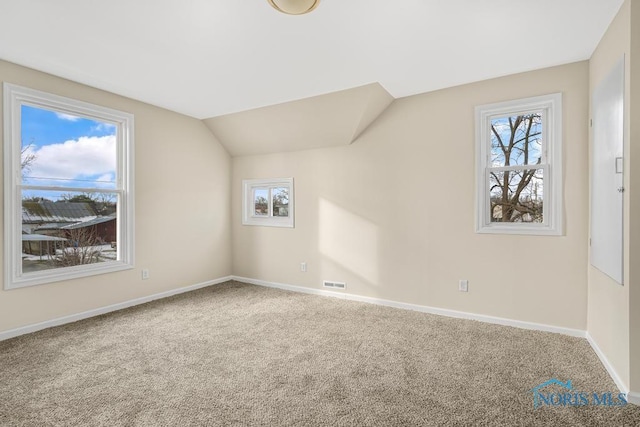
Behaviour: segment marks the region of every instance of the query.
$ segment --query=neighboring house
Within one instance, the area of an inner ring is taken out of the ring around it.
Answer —
[[[290,215],[288,213],[289,207],[288,203],[286,204],[275,203],[273,209],[273,216],[286,216]]]
[[[31,234],[23,234],[22,239],[22,250],[23,254],[37,255],[41,257],[44,255],[55,254],[55,250],[64,248],[65,243],[67,239],[59,237],[45,235]]]
[[[75,230],[88,230],[88,235],[95,236],[99,243],[116,242],[116,217],[115,213],[101,217],[90,202],[40,201],[22,201],[22,212],[23,252],[29,254],[40,255],[49,253],[61,244],[68,241],[77,240]]]
[[[91,220],[98,216],[95,210],[90,203],[84,202],[68,202],[60,201],[56,202],[48,201],[22,201],[22,216],[23,232],[30,234],[36,233],[38,234],[55,235],[55,232],[50,233],[51,229],[56,230],[63,226]]]
[[[74,238],[73,234],[73,230],[85,230],[87,235],[95,236],[100,243],[110,243],[116,241],[117,226],[116,215],[114,214],[107,216],[100,216],[88,221],[63,226],[59,229],[64,237],[71,240]]]

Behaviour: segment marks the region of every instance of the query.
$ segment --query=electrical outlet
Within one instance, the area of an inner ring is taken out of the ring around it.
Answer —
[[[300,271],[303,272],[307,272],[307,264],[306,262],[302,262],[300,265]]]
[[[146,280],[150,278],[150,274],[148,269],[142,269],[142,273],[141,271],[142,276],[142,280]]]
[[[459,280],[459,291],[462,292],[468,292],[468,280]]]

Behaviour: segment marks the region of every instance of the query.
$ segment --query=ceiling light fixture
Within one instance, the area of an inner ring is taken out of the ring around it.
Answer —
[[[310,12],[316,8],[321,0],[268,0],[272,7],[281,12],[286,14],[295,15],[301,15]]]

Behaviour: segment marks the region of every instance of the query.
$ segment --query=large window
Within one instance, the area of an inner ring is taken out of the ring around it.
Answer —
[[[133,267],[133,176],[132,172],[133,134],[133,116],[122,112],[5,83],[4,88],[4,138],[5,222],[4,226],[5,288],[10,289],[116,271]]]
[[[265,179],[243,180],[243,225],[259,225],[281,227],[294,227],[294,221],[293,178],[284,178],[282,179]]]
[[[476,108],[477,152],[477,184],[476,231],[483,233],[544,234],[562,234],[562,106],[561,93],[481,106]]]

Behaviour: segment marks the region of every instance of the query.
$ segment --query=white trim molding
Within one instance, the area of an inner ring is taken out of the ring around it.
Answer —
[[[626,384],[622,380],[613,366],[605,354],[600,348],[591,334],[587,330],[586,334],[586,338],[594,351],[618,388],[621,393],[626,393],[628,402],[632,404],[640,406],[640,392],[630,391]]]
[[[385,306],[402,309],[409,310],[455,318],[481,321],[482,322],[515,327],[523,329],[534,330],[557,333],[576,337],[585,338],[586,331],[581,330],[536,323],[458,311],[434,307],[412,304],[339,292],[304,287],[237,276],[232,276],[233,280],[256,285],[303,293],[318,295]]]
[[[179,294],[223,283],[232,280],[260,286],[296,292],[360,302],[462,319],[475,320],[487,323],[496,324],[524,329],[557,333],[586,339],[621,392],[626,393],[628,402],[640,406],[640,393],[629,391],[607,358],[589,333],[582,330],[484,315],[427,306],[406,303],[345,293],[305,287],[231,275],[216,279],[139,298],[70,315],[5,331],[0,332],[0,341],[45,329],[70,323],[123,309]]]
[[[232,280],[231,276],[224,277],[192,285],[138,298],[111,305],[98,308],[33,324],[1,332],[0,333],[0,341],[45,329],[70,323],[89,318],[112,312],[164,298],[210,286],[215,285]]]
[[[622,380],[605,354],[600,348],[597,343],[589,332],[587,330],[586,334],[586,338],[590,345],[613,380],[620,391],[620,392],[629,394],[629,390],[626,384]]]
[[[550,325],[471,313],[434,307],[412,304],[333,291],[305,287],[237,276],[231,276],[231,280],[267,287],[302,293],[324,296],[385,306],[461,319],[476,320],[482,322],[514,327],[524,329],[556,333],[581,338],[585,338],[601,361],[610,376],[621,393],[626,393],[628,402],[640,406],[640,393],[629,390],[602,351],[587,331]]]

